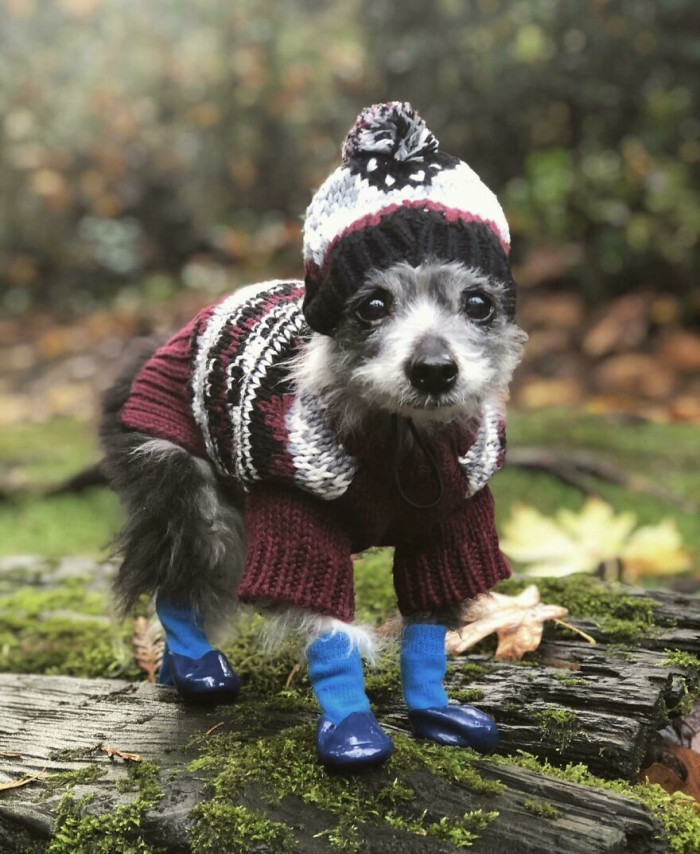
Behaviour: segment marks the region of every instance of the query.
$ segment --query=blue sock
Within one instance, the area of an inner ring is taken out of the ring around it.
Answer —
[[[409,624],[404,629],[402,637],[400,657],[402,684],[405,701],[410,710],[445,707],[448,703],[448,698],[443,686],[447,661],[445,649],[446,628],[440,625],[418,624]]]
[[[364,690],[364,683],[362,661],[359,652],[346,633],[338,632],[323,635],[316,639],[307,649],[310,682],[323,713],[333,724],[337,724],[350,714],[357,711],[369,711],[369,702]]]
[[[170,600],[159,594],[156,600],[156,611],[165,632],[168,648],[174,653],[194,659],[199,659],[212,649],[201,625],[201,620],[194,615],[189,604],[182,600]]]

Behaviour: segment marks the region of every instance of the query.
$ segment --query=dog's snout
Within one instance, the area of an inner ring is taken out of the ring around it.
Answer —
[[[458,375],[458,367],[446,345],[441,339],[432,337],[422,340],[407,368],[407,374],[412,385],[421,391],[435,395],[446,392],[454,386]]]

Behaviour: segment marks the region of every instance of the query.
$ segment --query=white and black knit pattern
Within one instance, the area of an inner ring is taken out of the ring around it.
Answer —
[[[318,395],[297,395],[287,417],[287,425],[289,433],[288,447],[295,466],[295,481],[301,488],[326,500],[332,500],[344,494],[350,485],[357,470],[357,460],[345,450],[331,427],[325,402]]]
[[[503,465],[505,451],[504,408],[501,400],[493,400],[486,403],[483,410],[480,425],[475,440],[466,453],[458,458],[459,463],[468,481],[467,497],[471,497],[485,486],[490,479]]]

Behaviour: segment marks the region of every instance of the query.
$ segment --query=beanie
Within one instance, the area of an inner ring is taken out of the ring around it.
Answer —
[[[312,330],[331,335],[343,313],[346,304],[370,272],[403,261],[415,267],[426,261],[460,261],[505,284],[508,312],[512,318],[515,308],[515,287],[508,264],[510,237],[505,215],[495,195],[466,163],[439,150],[439,143],[415,110],[407,102],[388,102],[363,109],[347,136],[342,149],[342,162],[314,195],[305,215],[303,255],[305,270],[304,315]]]

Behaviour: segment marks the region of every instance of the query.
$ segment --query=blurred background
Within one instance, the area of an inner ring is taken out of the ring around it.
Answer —
[[[0,553],[97,554],[118,524],[117,500],[103,488],[46,497],[45,489],[99,459],[93,433],[98,398],[136,335],[171,332],[202,306],[240,285],[275,276],[301,276],[301,217],[312,192],[338,163],[341,140],[362,106],[381,100],[411,100],[446,149],[466,160],[499,195],[512,228],[514,273],[520,287],[520,321],[531,339],[514,385],[510,421],[511,448],[555,451],[554,469],[584,452],[586,484],[514,466],[498,478],[495,490],[504,523],[522,500],[551,515],[566,506],[579,512],[587,494],[599,492],[616,512],[632,512],[640,524],[653,525],[668,517],[679,530],[677,544],[696,566],[700,540],[697,520],[700,368],[698,265],[700,125],[697,97],[700,8],[694,0],[339,0],[167,0],[5,0],[0,6],[0,485]],[[611,476],[589,478],[596,465]],[[664,556],[647,575],[664,572]]]

